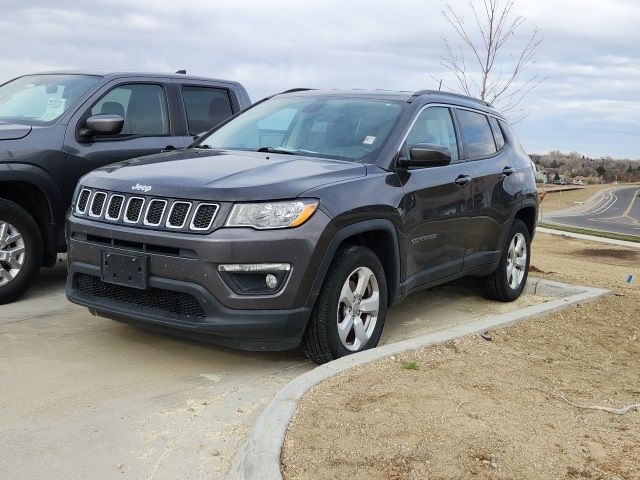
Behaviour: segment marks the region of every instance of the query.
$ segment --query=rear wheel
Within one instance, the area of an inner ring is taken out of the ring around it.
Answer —
[[[379,341],[386,316],[387,302],[387,285],[383,267],[380,261],[372,251],[362,246],[348,246],[339,250],[329,270],[303,339],[305,354],[316,363],[324,363],[349,354],[375,347]]]
[[[35,222],[26,210],[13,202],[0,199],[0,304],[12,302],[21,296],[30,286],[42,263],[43,249],[41,234]]]
[[[481,289],[484,296],[490,299],[508,302],[513,301],[519,297],[525,287],[528,276],[530,257],[530,236],[527,226],[520,219],[515,219],[508,236],[507,243],[504,249],[498,266],[495,272],[487,276],[481,278]]]

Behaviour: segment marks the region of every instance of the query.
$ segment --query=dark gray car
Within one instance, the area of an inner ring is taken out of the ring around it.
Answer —
[[[414,291],[467,275],[479,276],[485,296],[507,302],[519,297],[526,282],[537,211],[537,196],[533,166],[504,117],[487,104],[465,97],[438,92],[294,91],[268,98],[213,130],[188,150],[126,161],[91,173],[80,181],[68,220],[69,254],[68,298],[98,315],[240,348],[277,350],[296,347],[302,341],[309,357],[320,363],[377,345],[388,306]]]
[[[64,220],[76,183],[81,176],[95,168],[126,159],[185,147],[193,142],[194,136],[204,132],[251,104],[244,88],[236,82],[195,77],[179,74],[108,73],[104,72],[50,72],[19,77],[0,86],[0,304],[12,301],[27,289],[41,265],[50,266],[55,262],[57,252],[65,251]]]

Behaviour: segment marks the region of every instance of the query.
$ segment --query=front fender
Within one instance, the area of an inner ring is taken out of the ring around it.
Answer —
[[[20,182],[32,185],[39,189],[43,194],[47,202],[48,210],[48,215],[50,223],[63,223],[66,207],[63,203],[62,196],[55,180],[44,170],[34,165],[22,163],[0,163],[0,197],[2,197],[2,182]]]

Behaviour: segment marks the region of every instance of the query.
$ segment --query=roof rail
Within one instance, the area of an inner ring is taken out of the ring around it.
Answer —
[[[410,103],[415,100],[418,96],[425,95],[434,94],[448,96],[459,98],[469,101],[476,102],[488,107],[493,108],[493,106],[488,102],[461,94],[452,92],[426,89],[427,90],[422,90],[416,91],[408,101]]]
[[[284,91],[277,94],[282,94],[298,92],[305,91],[315,90],[314,88],[298,87],[300,88],[294,88]]]

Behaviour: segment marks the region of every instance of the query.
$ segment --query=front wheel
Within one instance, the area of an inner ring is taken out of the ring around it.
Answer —
[[[495,272],[487,276],[481,278],[481,291],[486,298],[507,302],[516,300],[521,294],[525,286],[528,275],[530,259],[530,236],[527,226],[520,219],[515,219],[512,226],[498,266]]]
[[[42,263],[43,250],[42,239],[38,226],[28,212],[14,202],[0,199],[0,304],[10,303],[22,295],[30,286]]]
[[[324,363],[352,353],[375,347],[379,341],[386,316],[387,304],[387,286],[384,270],[378,257],[370,249],[360,246],[347,246],[339,250],[331,265],[305,333],[303,341],[306,355],[316,363]]]

